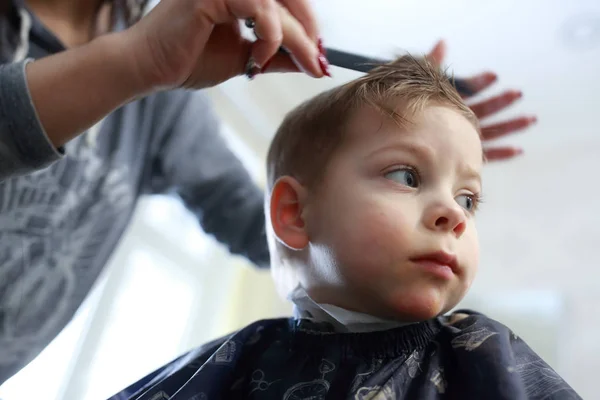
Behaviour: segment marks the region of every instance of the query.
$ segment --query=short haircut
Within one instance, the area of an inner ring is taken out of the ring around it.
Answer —
[[[289,175],[308,187],[319,182],[328,161],[343,139],[346,125],[352,114],[362,107],[371,107],[396,121],[399,125],[404,126],[411,123],[411,117],[430,104],[449,106],[464,115],[479,130],[478,120],[471,110],[465,105],[445,72],[424,58],[415,58],[407,54],[390,63],[378,66],[362,77],[353,81],[320,94],[302,104],[287,114],[275,135],[267,154],[267,185],[269,192],[278,178]]]

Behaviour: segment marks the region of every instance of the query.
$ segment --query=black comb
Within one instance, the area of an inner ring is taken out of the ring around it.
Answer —
[[[330,48],[325,48],[327,58],[331,65],[360,72],[366,73],[380,65],[390,62],[392,60],[387,60],[367,57]],[[475,94],[464,79],[456,78],[449,78],[450,81],[457,90],[462,96],[468,97]]]

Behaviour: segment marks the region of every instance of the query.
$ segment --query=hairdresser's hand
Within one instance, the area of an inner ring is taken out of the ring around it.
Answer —
[[[162,0],[147,16],[124,33],[141,78],[151,89],[181,87],[196,89],[210,87],[243,73],[251,54],[259,67],[270,63],[266,72],[304,71],[315,77],[322,77],[324,73],[319,63],[318,28],[311,9],[307,0]],[[239,21],[251,17],[255,22],[255,31],[259,39],[253,43],[240,36]],[[282,45],[291,53],[295,63],[289,56],[277,53]]]
[[[517,90],[507,90],[501,94],[474,104],[471,104],[470,107],[477,117],[481,120],[503,110],[522,97],[522,93]],[[524,129],[536,122],[536,116],[523,116],[511,120],[485,126],[483,123],[481,128],[483,141],[490,141],[516,132]],[[514,146],[492,146],[484,149],[485,155],[488,161],[504,160],[512,158],[522,153],[522,149]],[[494,83],[497,79],[496,74],[489,72],[485,72],[466,79],[466,81],[474,96]],[[442,64],[445,54],[445,43],[441,40],[428,55],[428,59],[438,65]],[[464,97],[467,99],[472,96]]]

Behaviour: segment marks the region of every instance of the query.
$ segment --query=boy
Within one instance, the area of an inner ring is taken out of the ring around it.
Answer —
[[[181,357],[114,398],[157,399],[360,399],[579,399],[578,395],[516,335],[499,323],[469,310],[447,314],[464,297],[474,278],[478,262],[478,245],[474,218],[480,199],[483,156],[477,120],[442,73],[425,61],[405,56],[355,81],[317,96],[289,114],[276,134],[268,155],[268,191],[266,205],[273,276],[279,290],[296,304],[295,318],[260,321]]]

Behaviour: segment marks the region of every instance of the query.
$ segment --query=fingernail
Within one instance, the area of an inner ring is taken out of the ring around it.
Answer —
[[[318,49],[320,54],[325,55],[326,55],[326,53],[325,49],[323,45],[323,41],[320,37],[318,40]]]
[[[322,71],[326,76],[331,77],[331,75],[329,69],[329,63],[326,57],[326,52],[324,47],[322,38],[319,38],[317,43],[319,52],[318,61],[320,67]]]
[[[245,68],[245,74],[249,80],[253,80],[257,74],[259,74],[262,70],[261,66],[256,62],[253,56],[251,56],[248,61]]]
[[[331,74],[329,70],[329,63],[327,59],[324,54],[320,52],[318,58],[318,63],[324,75],[331,77]]]
[[[529,118],[530,123],[536,123],[538,121],[537,117],[533,116]]]
[[[516,91],[514,92],[517,97],[519,98],[523,96],[523,95],[522,91]]]
[[[523,150],[524,149],[518,148],[516,149],[515,150],[515,155],[519,155],[523,154]]]

